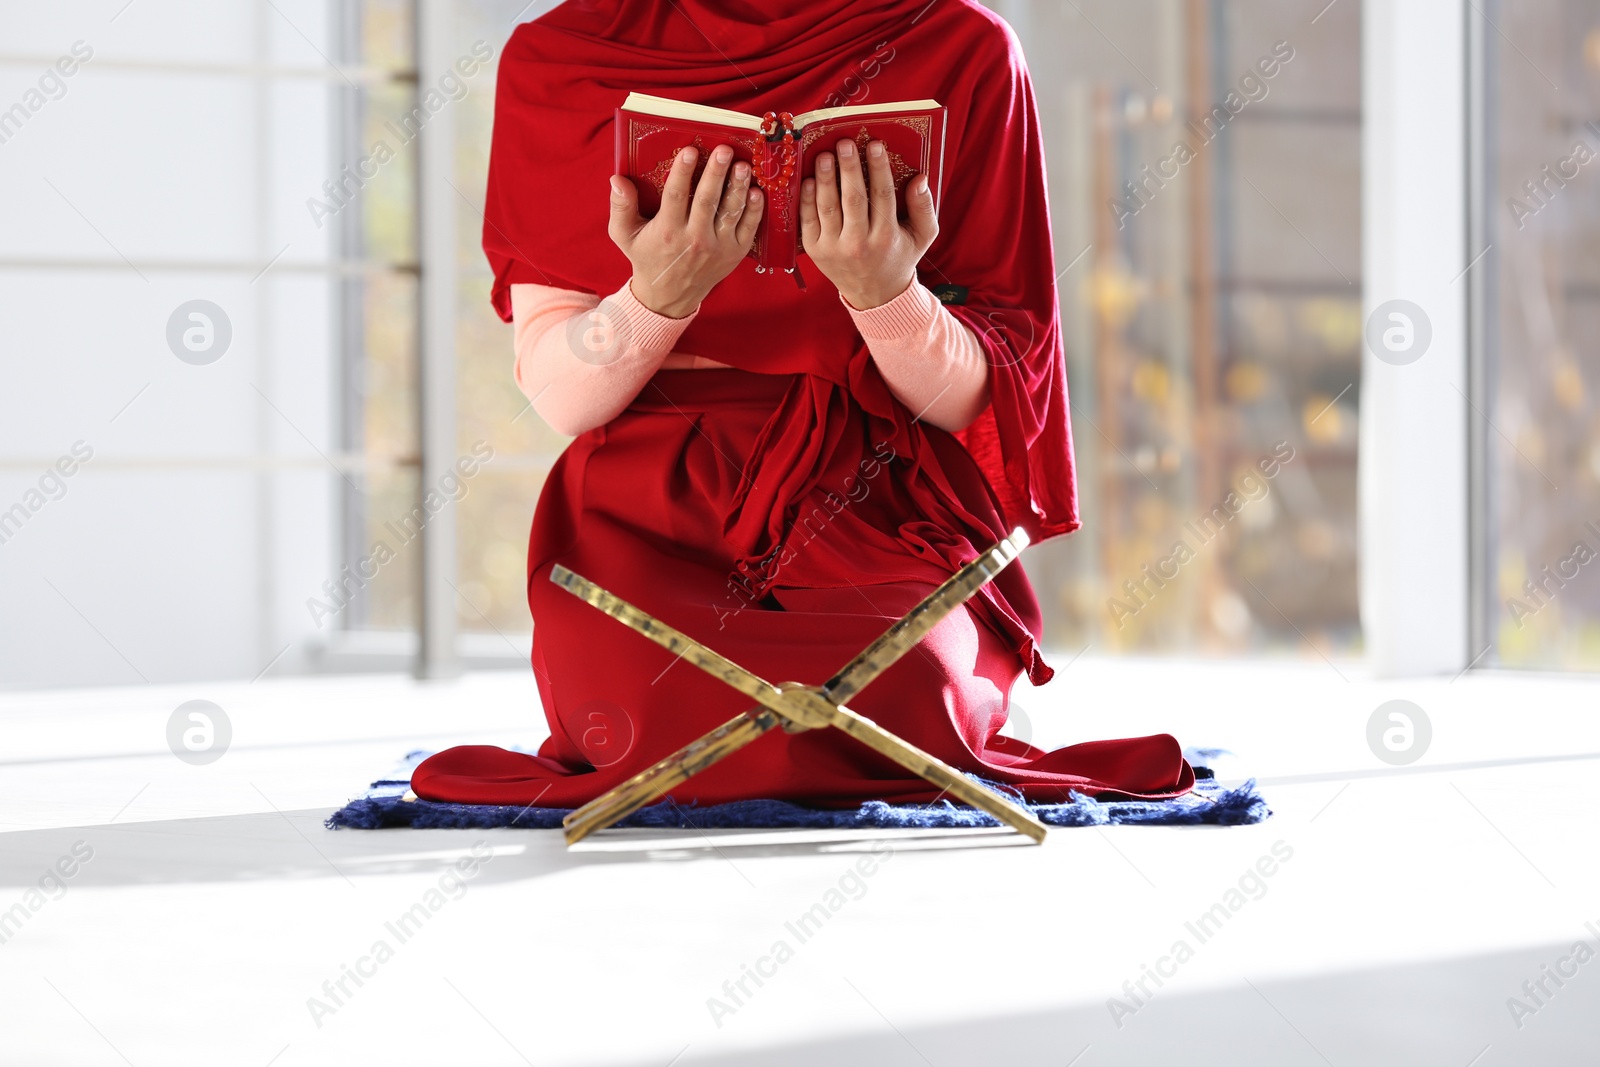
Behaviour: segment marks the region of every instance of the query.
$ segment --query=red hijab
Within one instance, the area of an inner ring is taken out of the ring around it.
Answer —
[[[531,281],[604,295],[622,287],[631,265],[607,237],[607,180],[613,169],[613,110],[631,90],[758,114],[770,109],[798,112],[834,103],[936,98],[949,109],[939,235],[918,268],[924,285],[966,287],[966,302],[946,305],[980,338],[991,365],[992,407],[958,436],[983,470],[1008,525],[1022,525],[1036,541],[1078,528],[1072,444],[1042,149],[1032,87],[1017,39],[1003,21],[971,0],[572,0],[513,31],[500,62],[483,243],[495,275],[492,299],[503,320],[511,321],[509,285]],[[841,386],[913,456],[921,428],[890,396],[833,285],[802,255],[806,291],[781,274],[758,276],[747,259],[710,294],[675,348],[757,372],[812,374],[818,392],[802,405],[813,427],[831,405],[821,391]],[[776,471],[761,502],[743,522],[752,553],[781,533],[783,506],[800,491],[825,434],[803,430],[792,419],[775,429],[757,466]]]

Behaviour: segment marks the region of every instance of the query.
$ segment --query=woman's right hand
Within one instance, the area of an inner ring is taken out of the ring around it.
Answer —
[[[688,146],[677,154],[664,187],[661,206],[654,218],[646,220],[639,215],[637,189],[622,175],[612,175],[608,235],[633,264],[631,287],[634,298],[656,313],[679,319],[690,315],[710,291],[737,266],[750,249],[765,207],[763,193],[751,185],[749,163],[732,164],[733,151],[725,144],[713,150],[697,186],[692,185],[698,150]]]

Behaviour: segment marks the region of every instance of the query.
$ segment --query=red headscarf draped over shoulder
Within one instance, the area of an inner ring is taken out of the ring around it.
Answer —
[[[631,274],[629,262],[607,237],[608,179],[613,167],[613,112],[630,90],[759,114],[853,103],[935,98],[949,108],[939,234],[918,268],[924,285],[965,287],[966,302],[946,305],[980,338],[991,365],[992,406],[959,436],[987,478],[1007,524],[1023,526],[1035,541],[1079,527],[1069,415],[1042,149],[1033,90],[1017,39],[1003,21],[971,0],[571,0],[512,33],[500,63],[483,244],[494,271],[494,307],[509,322],[511,284],[530,282],[604,294],[618,290]],[[847,388],[868,414],[892,420],[903,433],[910,416],[897,411],[834,287],[802,256],[806,291],[784,275],[758,276],[747,259],[709,295],[675,347],[753,371],[809,374]],[[810,457],[790,454],[782,462],[797,467]],[[759,519],[781,530],[782,515]]]

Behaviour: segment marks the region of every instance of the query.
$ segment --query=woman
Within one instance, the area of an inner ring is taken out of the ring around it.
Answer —
[[[1019,524],[1037,541],[1079,527],[1038,115],[1018,42],[1004,22],[967,0],[572,0],[513,33],[501,61],[484,236],[499,314],[515,324],[517,380],[537,411],[574,440],[549,473],[532,525],[528,594],[535,624],[533,662],[551,734],[536,756],[473,745],[439,752],[416,769],[412,787],[422,799],[569,808],[587,802],[744,709],[750,700],[550,583],[552,565],[563,564],[769,680],[820,683],[965,562]],[[851,702],[856,710],[957,768],[1018,787],[1033,801],[1065,800],[1070,791],[1167,797],[1188,791],[1194,776],[1170,735],[1081,744],[1051,752],[996,738],[1019,674],[1040,685],[1053,674],[1038,652],[1039,606],[1023,571],[1013,565]],[[699,153],[688,147],[672,165],[660,212],[643,220],[633,185],[613,173],[613,109],[633,90],[757,114],[853,102],[934,98],[949,108],[939,219],[923,175],[910,180],[907,219],[896,219],[887,165],[873,145],[840,141],[801,191],[802,288],[744,260],[766,203],[747,168],[713,145],[696,182]],[[673,790],[673,798],[710,803],[767,796],[822,807],[933,800],[938,790],[835,730],[771,734]]]

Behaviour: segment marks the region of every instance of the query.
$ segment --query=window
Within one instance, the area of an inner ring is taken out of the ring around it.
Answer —
[[[1483,460],[1481,506],[1487,513],[1479,552],[1488,577],[1480,590],[1482,663],[1550,669],[1600,670],[1600,427],[1594,393],[1600,386],[1600,357],[1593,338],[1600,335],[1600,4],[1590,0],[1502,0],[1484,3],[1478,27],[1481,55],[1483,177],[1477,199],[1479,237],[1474,250],[1487,249],[1478,323],[1485,399],[1470,420]]]
[[[527,534],[544,475],[566,442],[533,413],[512,380],[510,332],[488,305],[490,275],[479,244],[499,51],[515,25],[551,6],[477,0],[460,0],[449,7],[450,48],[435,47],[440,69],[419,69],[424,88],[439,88],[451,111],[454,133],[450,203],[457,248],[454,263],[457,311],[455,325],[456,453],[472,470],[455,490],[457,528],[455,574],[448,577],[457,624],[480,660],[524,657],[530,624],[524,590]],[[376,456],[418,456],[417,288],[415,275],[352,279],[345,304],[351,445]],[[407,141],[388,172],[361,189],[361,207],[346,238],[356,247],[380,248],[396,259],[416,261],[416,151]],[[347,557],[357,562],[380,542],[392,545],[411,534],[420,486],[413,466],[371,479],[363,492],[347,492]],[[416,86],[342,88],[349,118],[343,151],[349,161],[359,161],[381,143],[399,148],[409,132],[405,120],[416,104]],[[415,50],[412,4],[403,0],[368,0],[348,8],[345,32],[359,62],[412,64]],[[353,628],[411,629],[421,609],[418,566],[387,568],[366,589]]]
[[[1013,24],[1029,56],[1043,123],[1085,525],[1082,532],[1032,551],[1027,562],[1045,610],[1048,645],[1104,651],[1253,653],[1279,648],[1351,653],[1360,647],[1356,594],[1356,422],[1361,328],[1359,4],[1292,6],[1225,0],[1194,4],[1133,5],[1105,0],[1015,0],[990,4]]]

